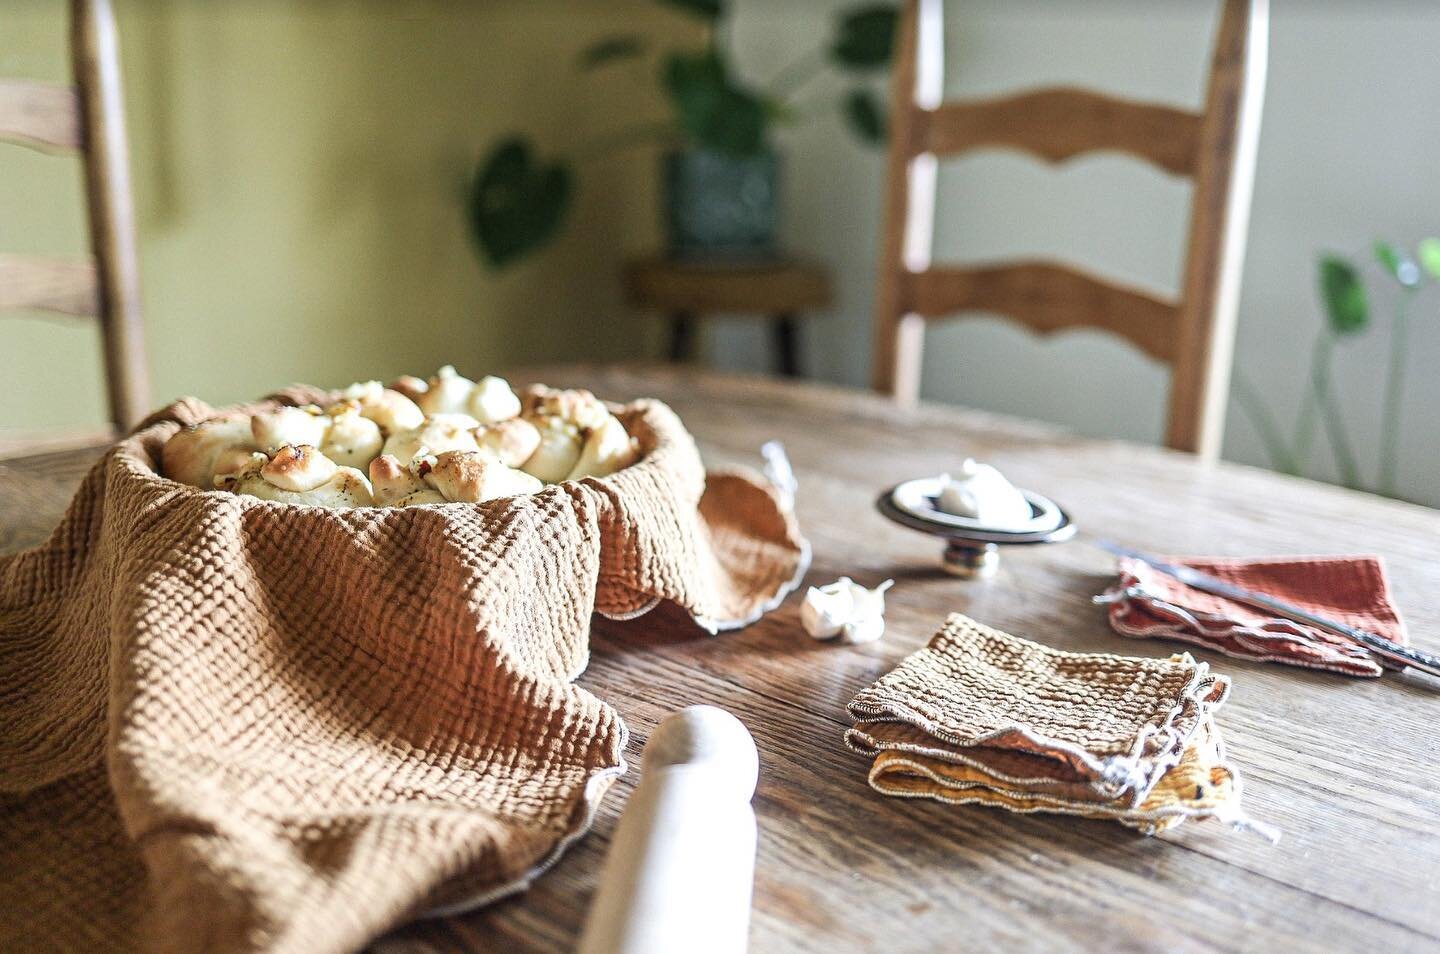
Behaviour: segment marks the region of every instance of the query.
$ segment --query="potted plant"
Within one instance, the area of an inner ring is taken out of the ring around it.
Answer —
[[[1366,481],[1346,425],[1343,402],[1334,393],[1332,368],[1337,348],[1365,333],[1372,325],[1370,299],[1360,268],[1343,256],[1326,253],[1318,262],[1318,281],[1326,319],[1316,338],[1292,437],[1288,439],[1255,385],[1237,368],[1233,372],[1235,396],[1243,413],[1251,420],[1275,470],[1302,476],[1309,470],[1317,430],[1322,431],[1329,444],[1340,482],[1351,489],[1367,489],[1386,496],[1398,497],[1399,436],[1407,362],[1410,357],[1408,334],[1411,309],[1426,285],[1440,285],[1440,237],[1420,240],[1413,254],[1382,239],[1373,244],[1374,261],[1391,285],[1394,303],[1380,423],[1379,457],[1375,481]]]
[[[494,267],[504,267],[543,247],[559,232],[572,201],[579,157],[590,158],[640,143],[661,143],[667,147],[662,159],[664,222],[669,254],[679,258],[761,257],[774,251],[781,166],[771,137],[775,126],[796,122],[804,112],[794,98],[805,84],[828,69],[837,70],[851,82],[838,104],[848,125],[863,142],[875,144],[884,140],[884,116],[872,82],[890,63],[897,18],[893,4],[864,5],[842,13],[830,42],[802,54],[763,86],[750,84],[734,71],[723,28],[724,0],[661,0],[705,21],[706,36],[701,49],[654,52],[639,34],[606,37],[584,50],[578,63],[583,70],[598,69],[617,61],[653,56],[670,115],[665,120],[622,130],[576,155],[543,162],[537,149],[522,135],[509,136],[498,143],[478,162],[469,193],[470,225],[482,255]]]

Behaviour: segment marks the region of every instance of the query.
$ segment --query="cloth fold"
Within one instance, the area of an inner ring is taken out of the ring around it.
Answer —
[[[1228,696],[1229,682],[1186,654],[1159,659],[1057,651],[982,625],[960,614],[952,614],[931,642],[857,695],[848,708],[856,723],[845,735],[848,747],[873,758],[869,784],[882,794],[991,805],[1023,812],[1043,811],[1111,819],[1153,835],[1191,818],[1215,817],[1239,826],[1254,825],[1240,813],[1240,780],[1228,762],[1213,714]]]
[[[343,510],[291,506],[180,485],[156,474],[160,449],[176,430],[216,412],[189,398],[159,412],[106,454],[85,479],[59,528],[39,547],[0,560],[0,921],[0,949],[337,952],[354,950],[398,922],[437,909],[485,902],[523,887],[586,829],[600,797],[624,768],[625,727],[613,708],[570,682],[587,664],[590,614],[635,615],[668,598],[714,630],[745,622],[779,600],[803,571],[809,550],[775,489],[743,473],[705,474],[692,438],[664,404],[644,400],[617,410],[642,447],[642,461],[610,477],[558,484],[534,494],[475,505]],[[250,409],[325,399],[326,392],[296,387]]]
[[[1117,582],[1095,600],[1107,604],[1110,624],[1117,633],[1130,637],[1171,639],[1191,643],[1235,657],[1327,670],[1354,676],[1375,677],[1384,672],[1380,662],[1362,646],[1326,630],[1267,614],[1264,610],[1195,589],[1137,560],[1120,558]],[[1405,627],[1392,599],[1381,559],[1375,555],[1320,557],[1274,557],[1250,559],[1191,557],[1166,557],[1166,561],[1185,565],[1237,586],[1274,597],[1320,615],[1403,644],[1408,642]]]

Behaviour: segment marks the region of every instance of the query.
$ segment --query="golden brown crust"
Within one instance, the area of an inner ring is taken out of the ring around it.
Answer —
[[[541,443],[541,434],[534,424],[522,418],[512,418],[489,426],[479,428],[475,432],[476,441],[481,452],[491,453],[508,467],[519,468],[535,453]]]
[[[311,490],[330,479],[338,469],[335,463],[311,445],[285,445],[278,450],[260,472],[266,481],[279,488],[298,492]]]
[[[162,471],[168,478],[204,489],[212,489],[217,474],[229,469],[238,454],[242,463],[254,447],[249,414],[234,412],[221,415],[180,430],[167,441],[162,451]]]
[[[471,452],[451,451],[437,455],[432,469],[425,477],[426,481],[449,501],[479,502],[543,490],[543,484],[536,478],[508,467],[488,455]]]

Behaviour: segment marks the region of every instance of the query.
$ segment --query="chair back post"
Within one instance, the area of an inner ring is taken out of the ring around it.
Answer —
[[[931,255],[937,169],[937,157],[920,149],[925,137],[925,117],[939,104],[943,93],[943,8],[940,0],[904,0],[897,28],[898,43],[891,83],[890,133],[884,227],[877,290],[877,308],[872,385],[877,390],[891,395],[904,404],[913,404],[919,396],[924,318],[908,310],[907,273],[927,268]]]
[[[109,402],[113,423],[123,433],[136,425],[149,410],[149,384],[145,350],[137,250],[116,26],[110,0],[71,0],[72,66],[79,102],[88,211],[98,294]]]
[[[1193,193],[1187,257],[1180,306],[1180,335],[1172,375],[1166,445],[1212,459],[1219,457],[1227,405],[1242,270],[1247,237],[1267,65],[1269,0],[1224,0],[1212,58]]]

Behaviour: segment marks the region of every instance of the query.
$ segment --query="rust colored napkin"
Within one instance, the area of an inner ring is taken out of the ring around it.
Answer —
[[[1197,590],[1137,560],[1120,558],[1118,581],[1096,600],[1109,605],[1108,617],[1114,631],[1126,636],[1170,639],[1193,643],[1231,656],[1333,671],[1355,676],[1376,677],[1383,671],[1378,661],[1363,647],[1325,630],[1266,614],[1263,610]],[[1366,555],[1243,559],[1165,557],[1167,561],[1188,566],[1232,584],[1275,597],[1315,613],[1403,644],[1407,641],[1405,627],[1393,603],[1380,557]]]
[[[845,736],[849,747],[874,758],[868,781],[881,794],[991,805],[1023,812],[1050,812],[1112,819],[1152,835],[1189,818],[1216,817],[1237,825],[1261,828],[1240,814],[1240,779],[1227,761],[1213,712],[1228,695],[1229,682],[1186,654],[1159,659],[1057,651],[982,625],[960,614],[952,614],[931,643],[857,695],[848,708],[857,723]]]
[[[586,665],[592,611],[628,617],[670,598],[713,629],[740,624],[775,604],[802,571],[809,551],[772,487],[739,473],[706,475],[691,437],[664,404],[640,401],[617,412],[643,449],[642,461],[610,477],[557,484],[535,494],[485,503],[341,511],[286,505],[180,485],[155,473],[161,446],[180,426],[209,417],[213,409],[189,399],[160,412],[106,454],[83,482],[62,524],[45,544],[0,562],[0,950],[348,952],[405,919],[439,908],[480,904],[522,888],[586,828],[601,796],[624,767],[625,728],[613,708],[570,682]],[[312,389],[293,389],[285,404],[325,397]]]

